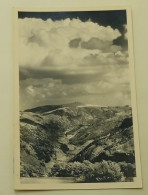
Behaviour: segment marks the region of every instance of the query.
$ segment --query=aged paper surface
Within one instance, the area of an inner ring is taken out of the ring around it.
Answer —
[[[14,62],[15,66],[15,135],[14,144],[15,148],[14,163],[14,167],[15,189],[29,190],[58,189],[85,189],[118,188],[142,188],[139,148],[135,85],[132,35],[131,12],[129,8],[123,7],[112,7],[108,8],[67,10],[51,10],[46,8],[41,10],[31,9],[14,9],[15,26],[14,24],[15,56]]]

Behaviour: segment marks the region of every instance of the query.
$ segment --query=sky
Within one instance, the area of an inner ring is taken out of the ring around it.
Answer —
[[[65,12],[18,12],[19,24],[19,56],[20,100],[20,109],[23,110],[43,105],[58,104],[64,104],[74,102],[81,102],[87,104],[106,106],[117,106],[130,105],[130,93],[128,53],[128,46],[126,20],[126,10],[119,10],[117,11],[99,11]]]

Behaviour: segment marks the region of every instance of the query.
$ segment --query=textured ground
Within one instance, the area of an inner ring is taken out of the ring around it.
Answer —
[[[60,177],[73,176],[77,178],[76,182],[86,182],[125,181],[131,181],[136,174],[135,171],[135,161],[133,136],[132,113],[130,106],[118,107],[104,107],[85,105],[78,103],[73,103],[65,105],[46,106],[40,107],[20,112],[20,130],[21,164],[21,177],[48,177],[55,176]],[[89,171],[92,175],[87,175]]]

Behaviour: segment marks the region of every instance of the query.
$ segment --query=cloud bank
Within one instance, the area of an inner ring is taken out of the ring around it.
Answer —
[[[83,22],[79,19],[69,19],[53,21],[54,20],[49,19],[45,21],[41,19],[29,18],[22,19],[19,19],[19,47],[20,55],[19,53],[20,75],[20,103],[21,109],[31,108],[39,105],[65,103],[75,101],[82,101],[90,104],[109,105],[109,106],[130,104],[130,94],[128,68],[128,55],[126,50],[120,45],[115,45],[113,40],[117,40],[121,35],[117,29],[113,29],[109,26],[105,27],[91,21]],[[124,38],[127,39],[126,33]]]

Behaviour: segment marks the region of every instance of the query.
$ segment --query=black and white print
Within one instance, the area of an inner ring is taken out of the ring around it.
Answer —
[[[18,11],[19,73],[19,121],[20,143],[20,178],[24,181],[27,179],[56,179],[63,183],[79,184],[88,183],[98,183],[133,183],[137,176],[134,133],[133,122],[133,111],[131,97],[131,91],[129,67],[129,49],[127,19],[127,10],[121,9],[122,10],[80,11],[42,12]]]

